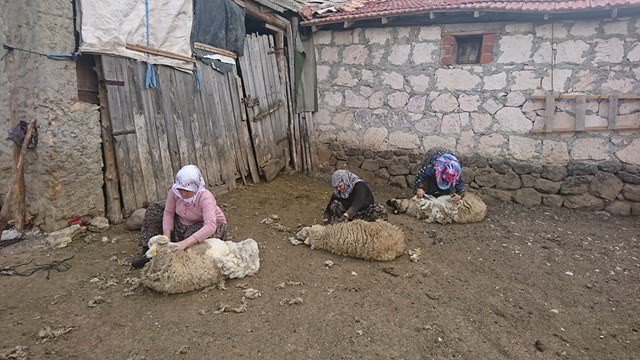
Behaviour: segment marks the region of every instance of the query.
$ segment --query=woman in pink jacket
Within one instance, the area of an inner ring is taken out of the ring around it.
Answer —
[[[144,255],[148,249],[147,242],[151,237],[162,234],[170,238],[174,244],[172,250],[177,251],[183,250],[198,242],[214,237],[225,240],[227,225],[226,217],[218,206],[212,193],[206,189],[204,180],[198,167],[194,165],[187,165],[178,171],[175,182],[169,190],[165,204],[159,203],[152,203],[147,208],[141,231],[139,243],[142,247],[142,257],[133,261],[131,265],[136,268],[141,268],[149,261]]]

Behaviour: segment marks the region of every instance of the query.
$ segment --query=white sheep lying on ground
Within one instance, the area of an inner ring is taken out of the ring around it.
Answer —
[[[251,238],[238,243],[216,239],[208,239],[201,243],[196,244],[183,251],[174,252],[170,251],[170,242],[167,237],[160,235],[150,239],[147,257],[151,258],[142,271],[142,280],[145,285],[156,291],[164,293],[182,293],[202,288],[216,284],[225,278],[242,278],[247,275],[254,275],[259,269],[259,252],[257,243]]]
[[[361,220],[350,221],[326,226],[318,225],[303,228],[296,234],[296,238],[303,241],[313,249],[323,249],[336,254],[368,260],[385,261],[390,261],[403,253],[405,248],[405,236],[401,229],[385,221],[379,220],[375,222],[369,222]]]
[[[419,219],[423,219],[429,223],[437,222],[444,224],[453,222],[460,223],[469,223],[481,221],[486,215],[487,206],[480,198],[473,194],[467,194],[462,200],[455,204],[451,203],[451,196],[447,195],[441,196],[437,198],[428,195],[420,199],[415,197],[408,199],[391,199],[386,203],[394,208],[396,213],[405,213],[410,216]]]

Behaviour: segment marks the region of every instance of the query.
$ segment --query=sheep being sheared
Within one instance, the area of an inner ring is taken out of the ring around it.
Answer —
[[[453,222],[460,223],[466,223],[479,222],[485,217],[487,208],[485,203],[477,196],[473,194],[467,194],[464,198],[455,204],[451,203],[451,195],[445,195],[437,198],[427,195],[422,198],[415,197],[408,199],[391,199],[386,203],[395,209],[394,213],[405,213],[410,216],[419,219],[423,219],[429,223],[437,222],[444,224]]]
[[[167,237],[160,235],[150,239],[147,255],[151,260],[144,267],[142,273],[142,281],[148,287],[156,291],[164,293],[183,293],[213,285],[226,278],[241,278],[247,275],[254,275],[259,269],[259,252],[257,243],[251,238],[238,243],[216,239],[208,239],[201,243],[196,244],[183,251],[171,252],[171,242]]]
[[[405,238],[402,230],[386,221],[379,220],[374,222],[369,222],[361,220],[355,220],[350,222],[344,222],[326,226],[318,225],[303,228],[296,234],[296,238],[303,241],[313,249],[322,249],[340,255],[368,260],[383,261],[389,261],[404,253],[405,246]]]

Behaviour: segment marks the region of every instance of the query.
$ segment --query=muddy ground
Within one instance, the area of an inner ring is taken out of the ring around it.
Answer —
[[[128,294],[125,279],[139,277],[141,272],[122,264],[136,253],[137,234],[115,225],[105,233],[78,240],[62,250],[47,248],[42,236],[28,239],[0,250],[0,268],[33,260],[40,264],[71,257],[68,271],[37,272],[30,276],[0,276],[0,355],[20,345],[34,359],[199,359],[203,358],[328,359],[556,359],[640,359],[640,226],[638,218],[617,218],[601,214],[540,207],[526,208],[516,204],[489,203],[488,219],[478,224],[426,224],[402,215],[392,215],[390,221],[406,230],[407,250],[422,248],[423,258],[413,263],[406,254],[389,263],[366,262],[290,244],[285,233],[260,221],[274,214],[280,216],[280,224],[290,228],[318,223],[331,190],[327,179],[284,174],[271,183],[247,186],[217,198],[229,220],[231,233],[236,240],[252,237],[260,244],[262,266],[257,276],[227,282],[226,290],[212,289],[167,297],[139,287]],[[214,313],[221,303],[239,307],[243,296],[242,283],[261,291],[263,296],[247,302],[246,313]],[[379,201],[401,193],[398,189],[373,189]],[[302,297],[304,304],[281,305],[281,300]],[[302,283],[277,289],[277,285],[289,281]],[[47,327],[64,333],[59,335],[40,331]],[[324,266],[326,259],[336,263],[331,269]]]

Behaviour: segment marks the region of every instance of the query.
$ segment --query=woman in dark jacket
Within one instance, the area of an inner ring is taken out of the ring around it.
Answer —
[[[369,187],[363,180],[353,173],[346,170],[338,170],[333,173],[331,180],[334,192],[328,204],[325,209],[323,222],[326,224],[359,219],[370,221],[374,221],[378,219],[387,220],[388,214],[385,208],[379,204],[375,204],[373,195]]]
[[[437,197],[444,195],[453,195],[452,202],[456,203],[464,197],[464,184],[462,176],[462,171],[458,160],[453,153],[442,147],[434,147],[428,151],[423,161],[422,168],[418,171],[414,188],[415,193],[418,198],[422,198],[426,195]]]

